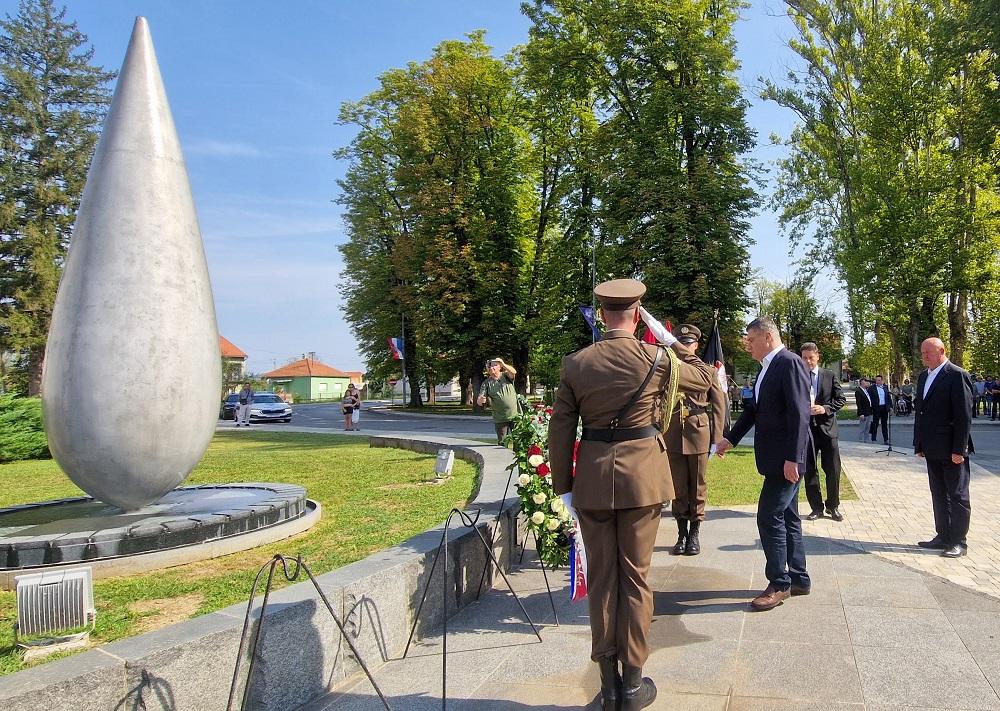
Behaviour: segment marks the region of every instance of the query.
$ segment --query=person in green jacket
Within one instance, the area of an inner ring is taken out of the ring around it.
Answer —
[[[517,372],[515,368],[505,363],[502,358],[497,357],[487,362],[488,377],[481,385],[477,402],[479,406],[485,406],[488,399],[491,406],[497,436],[498,444],[502,444],[504,439],[510,432],[513,426],[513,421],[518,411],[517,396],[514,385],[514,380]]]

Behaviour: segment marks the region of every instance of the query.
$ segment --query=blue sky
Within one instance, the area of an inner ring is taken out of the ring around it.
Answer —
[[[76,21],[95,49],[95,62],[115,70],[120,67],[136,15],[147,17],[190,175],[212,279],[220,332],[249,353],[249,369],[259,373],[313,350],[326,363],[347,370],[364,370],[352,333],[341,315],[338,287],[343,264],[336,246],[346,240],[335,198],[344,168],[330,153],[351,140],[351,128],[334,125],[340,104],[374,90],[379,73],[412,60],[424,60],[436,44],[482,27],[499,55],[527,39],[528,24],[516,2],[504,0],[403,0],[266,2],[259,0],[77,0],[68,3],[67,18]],[[780,2],[765,0],[748,7],[736,29],[741,80],[753,105],[747,118],[759,135],[755,158],[768,163],[782,154],[767,141],[770,133],[789,134],[792,114],[754,97],[758,75],[781,78],[795,61],[784,42],[793,29]],[[753,221],[752,263],[770,278],[784,280],[792,274],[787,244],[767,206]],[[819,288],[821,300],[838,298],[829,281]],[[15,0],[0,0],[0,12],[16,14]]]

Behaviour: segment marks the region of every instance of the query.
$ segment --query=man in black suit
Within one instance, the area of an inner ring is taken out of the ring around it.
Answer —
[[[751,602],[751,608],[760,611],[772,609],[792,595],[809,595],[811,583],[807,570],[797,503],[801,475],[805,472],[807,454],[811,445],[809,426],[809,378],[802,360],[784,347],[774,320],[760,316],[748,325],[745,344],[748,351],[763,366],[757,377],[753,400],[733,426],[727,438],[722,439],[717,446],[717,454],[722,458],[753,426],[755,430],[755,458],[758,471],[764,478],[758,504],[757,525],[766,560],[765,573],[769,583],[766,589]]]
[[[855,389],[854,393],[859,421],[859,442],[867,442],[871,441],[870,437],[868,420],[872,415],[872,404],[869,392],[870,382],[867,378],[862,377],[859,381],[859,387]]]
[[[931,337],[921,343],[921,360],[928,369],[920,374],[915,394],[914,409],[915,416],[913,445],[915,453],[926,460],[935,524],[936,534],[931,540],[918,542],[921,547],[942,550],[943,557],[956,558],[967,554],[966,538],[969,527],[971,510],[969,490],[970,478],[969,454],[975,452],[970,434],[974,388],[969,373],[948,361],[942,340]]]
[[[889,411],[892,405],[891,394],[881,375],[876,375],[875,383],[869,390],[873,411],[872,421],[869,430],[872,442],[876,442],[876,435],[879,423],[881,423],[884,444],[889,444],[888,424]]]
[[[818,469],[817,451],[825,474],[827,495],[825,510],[835,522],[843,521],[843,516],[839,510],[839,489],[841,474],[841,462],[839,451],[837,412],[847,403],[839,381],[831,370],[819,367],[820,355],[817,344],[807,341],[800,347],[801,357],[807,369],[810,382],[810,431],[813,443],[807,463],[805,478],[806,495],[811,507],[807,520],[814,520],[824,517],[823,501]]]

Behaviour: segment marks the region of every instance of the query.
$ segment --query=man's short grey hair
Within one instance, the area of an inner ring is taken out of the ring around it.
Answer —
[[[765,316],[760,316],[749,323],[746,329],[749,333],[751,330],[763,333],[770,333],[777,337],[780,337],[780,332],[776,324],[772,318]]]
[[[817,344],[813,342],[806,342],[801,345],[800,352],[806,352],[806,351],[819,353],[819,350]]]

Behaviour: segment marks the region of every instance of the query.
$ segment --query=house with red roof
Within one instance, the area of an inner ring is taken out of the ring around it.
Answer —
[[[274,391],[283,391],[292,395],[296,401],[307,400],[339,400],[351,382],[360,388],[363,384],[361,373],[343,371],[323,363],[311,357],[306,357],[263,374],[269,388]]]
[[[245,352],[220,334],[220,347],[222,363],[223,394],[236,391],[245,376],[245,365],[248,356]]]

